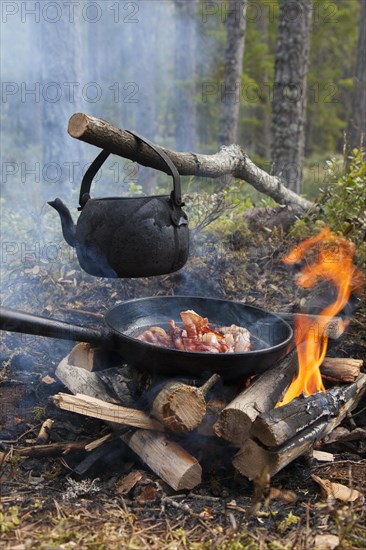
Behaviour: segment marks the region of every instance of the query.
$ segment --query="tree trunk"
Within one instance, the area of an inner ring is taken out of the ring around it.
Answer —
[[[138,5],[139,8],[138,15],[139,22],[133,27],[134,35],[134,44],[136,60],[134,67],[134,85],[136,89],[138,101],[136,105],[134,128],[140,133],[152,141],[156,138],[157,130],[157,109],[156,78],[159,73],[159,69],[156,65],[156,58],[157,54],[156,50],[158,17],[160,12],[159,6],[155,6],[150,2],[142,2],[139,0]],[[138,166],[138,176],[137,181],[142,187],[146,194],[153,194],[155,190],[157,173]]]
[[[55,22],[44,21],[41,28],[42,73],[41,84],[43,162],[42,177],[45,184],[45,191],[49,197],[51,188],[58,192],[60,187],[67,192],[71,187],[71,183],[65,163],[78,160],[79,147],[75,147],[66,132],[66,123],[71,113],[79,103],[82,92],[81,65],[81,35],[79,22],[76,16],[74,22],[70,23],[66,12],[59,21]],[[95,88],[86,91],[91,97],[95,92]]]
[[[356,63],[354,93],[352,110],[352,114],[348,129],[349,137],[349,149],[359,148],[361,143],[365,144],[366,128],[366,0],[360,0],[360,21],[358,41]]]
[[[268,83],[270,79],[268,68],[265,68],[258,83],[261,88],[262,86],[263,93],[261,93],[260,98],[257,102],[254,109],[254,117],[260,123],[253,128],[254,151],[257,156],[267,161],[270,157],[270,143],[271,135],[270,128],[271,124],[270,99],[265,92]],[[257,17],[255,22],[258,33],[260,42],[266,49],[267,52],[270,48],[269,41],[269,10],[263,9],[260,17]]]
[[[176,128],[175,132],[176,140],[176,147],[178,151],[191,151],[196,149],[197,122],[196,117],[195,86],[196,61],[195,57],[196,53],[196,42],[197,34],[196,13],[198,0],[175,0],[176,11],[176,15],[175,68],[175,82]]]
[[[229,0],[227,8],[226,28],[227,38],[227,42],[225,56],[225,72],[224,81],[221,91],[221,108],[218,139],[219,145],[229,145],[237,142],[237,138],[239,118],[240,97],[245,35],[246,21],[245,15],[246,11],[247,0]]]
[[[312,0],[299,0],[295,2],[291,0],[279,0],[279,24],[276,48],[275,71],[275,79],[273,91],[272,114],[272,160],[275,174],[282,174],[283,178],[291,189],[298,193],[301,192],[302,172],[304,156],[305,130],[306,89],[310,42]]]

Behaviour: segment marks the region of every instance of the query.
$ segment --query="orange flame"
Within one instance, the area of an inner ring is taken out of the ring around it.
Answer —
[[[346,305],[352,291],[361,292],[364,282],[364,278],[360,271],[351,263],[356,249],[354,245],[345,239],[331,233],[330,228],[326,228],[314,237],[308,239],[293,249],[283,261],[288,264],[295,264],[301,261],[310,252],[317,253],[314,262],[306,264],[297,277],[297,284],[304,288],[312,288],[320,279],[325,279],[333,283],[337,290],[337,297],[334,302],[330,304],[316,317],[315,321],[310,317],[298,315],[295,319],[295,339],[297,350],[299,366],[298,374],[289,387],[282,401],[277,406],[283,405],[302,394],[308,396],[318,391],[325,391],[320,374],[320,367],[327,351],[328,339],[324,334],[325,327],[330,317],[337,315]]]

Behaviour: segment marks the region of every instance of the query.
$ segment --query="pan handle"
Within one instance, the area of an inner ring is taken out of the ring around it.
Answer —
[[[107,335],[101,331],[90,328],[77,325],[73,325],[65,322],[31,314],[3,307],[0,307],[0,329],[13,332],[17,332],[25,334],[31,334],[68,340],[79,341],[100,344],[106,343]]]

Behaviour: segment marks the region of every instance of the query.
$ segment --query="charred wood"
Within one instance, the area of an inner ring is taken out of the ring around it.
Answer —
[[[228,404],[233,398],[236,392],[234,388],[230,386],[229,391],[225,391],[223,387],[219,395],[215,395],[210,398],[207,402],[206,407],[206,413],[201,423],[197,428],[197,433],[201,435],[208,436],[214,436],[216,435],[214,427],[218,419],[221,412]]]
[[[270,447],[279,446],[294,437],[298,433],[302,431],[305,426],[309,426],[317,422],[329,422],[332,417],[337,417],[341,410],[342,406],[351,401],[357,394],[359,390],[359,382],[357,382],[345,387],[337,387],[327,390],[325,393],[321,392],[316,393],[307,397],[301,396],[284,405],[262,414],[257,417],[253,424],[251,431],[251,436],[257,439],[264,445]]]
[[[267,475],[272,476],[294,460],[300,456],[308,452],[316,441],[322,437],[326,424],[325,422],[318,425],[309,427],[304,430],[295,438],[289,441],[280,448],[267,448],[260,445],[259,443],[252,439],[247,440],[233,459],[233,465],[239,472],[250,480],[258,478],[265,472]]]
[[[278,401],[282,393],[287,387],[291,381],[296,371],[297,363],[295,352],[291,352],[287,358],[281,362],[281,364],[273,369],[267,371],[259,377],[246,389],[231,401],[227,407],[222,411],[214,428],[217,435],[237,445],[241,445],[248,438],[252,424],[258,415],[273,408]]]
[[[333,398],[338,400],[338,406],[335,401],[330,406],[335,415],[327,418],[321,418],[299,432],[293,437],[285,442],[281,445],[269,447],[264,445],[259,441],[251,438],[246,441],[234,458],[233,463],[234,467],[242,474],[250,479],[254,479],[258,477],[265,471],[268,475],[272,476],[296,458],[312,450],[314,443],[324,438],[332,432],[342,421],[350,410],[356,407],[366,389],[366,374],[361,374],[355,382],[346,388],[333,388],[339,392],[338,398],[333,391]]]

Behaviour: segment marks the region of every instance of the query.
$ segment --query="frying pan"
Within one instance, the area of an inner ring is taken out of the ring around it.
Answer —
[[[118,351],[127,362],[136,368],[165,375],[192,375],[198,377],[214,372],[219,373],[224,379],[234,379],[245,375],[258,374],[271,368],[288,353],[292,346],[293,331],[289,324],[278,316],[265,310],[238,302],[200,297],[172,296],[137,299],[128,301],[115,306],[106,313],[102,327],[98,330],[0,307],[0,329],[16,332],[94,343]],[[211,325],[218,327],[234,324],[247,328],[251,334],[251,351],[243,353],[215,353],[189,352],[164,348],[140,341],[136,337],[147,328],[154,326],[166,327],[172,318],[177,324],[181,324],[180,312],[190,309],[208,319]]]

